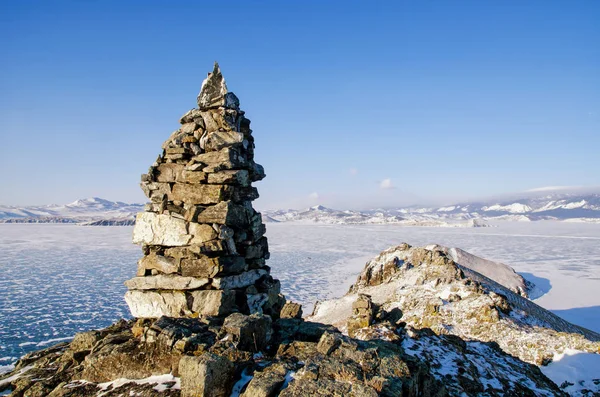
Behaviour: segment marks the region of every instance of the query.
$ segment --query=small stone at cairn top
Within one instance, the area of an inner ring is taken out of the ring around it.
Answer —
[[[150,201],[142,212],[137,215],[133,236],[134,243],[142,245],[144,255],[138,262],[137,276],[125,282],[128,289],[125,298],[133,316],[138,318],[179,317],[224,317],[237,311],[245,314],[262,313],[277,317],[285,300],[280,293],[280,282],[270,277],[270,269],[265,263],[269,256],[265,227],[260,214],[253,209],[251,202],[258,197],[258,191],[250,184],[265,177],[263,167],[254,162],[254,141],[249,121],[239,107],[239,99],[228,90],[217,63],[204,81],[198,99],[198,107],[187,112],[180,120],[181,126],[162,146],[162,153],[142,178],[141,187]]]

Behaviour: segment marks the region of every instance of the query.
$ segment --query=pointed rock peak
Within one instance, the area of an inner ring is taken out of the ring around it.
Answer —
[[[197,99],[198,105],[200,110],[219,107],[225,107],[235,109],[239,109],[239,99],[232,93],[228,93],[227,85],[217,62],[215,62],[213,71],[209,72],[207,77],[202,84],[200,93]]]

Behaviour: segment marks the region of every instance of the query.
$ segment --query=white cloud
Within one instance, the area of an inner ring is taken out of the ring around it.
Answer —
[[[382,189],[393,189],[394,187],[390,178],[387,178],[382,181],[381,180],[380,187]]]
[[[316,192],[314,192],[309,195],[309,199],[314,200],[318,200],[319,198],[319,194]]]
[[[579,189],[583,187],[584,186],[545,186],[547,187],[542,187],[526,190],[526,192],[538,192],[551,191],[560,190]]]
[[[358,169],[354,168],[350,168],[349,172],[350,174],[350,175],[354,176],[358,174]]]

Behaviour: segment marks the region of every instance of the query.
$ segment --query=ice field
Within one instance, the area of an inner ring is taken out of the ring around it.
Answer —
[[[394,225],[306,225],[271,223],[267,225],[271,254],[270,264],[273,276],[281,280],[283,292],[288,298],[302,303],[309,314],[314,301],[343,294],[367,261],[387,247],[404,242],[414,245],[438,244],[461,248],[479,256],[511,265],[526,278],[534,282],[545,293],[534,302],[575,323],[600,333],[600,225],[541,221],[528,223],[506,222],[491,228],[443,228],[405,227]],[[140,248],[131,244],[131,227],[90,227],[49,224],[0,224],[0,372],[25,353],[68,339],[77,332],[106,326],[118,319],[129,315],[123,296],[125,292],[124,281],[135,274],[136,262],[141,256]]]

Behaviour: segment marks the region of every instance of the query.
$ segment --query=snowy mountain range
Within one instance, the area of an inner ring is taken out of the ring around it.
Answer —
[[[509,200],[492,200],[477,202],[468,202],[438,207],[428,207],[416,206],[380,209],[360,210],[337,210],[318,205],[302,210],[289,209],[263,211],[263,222],[321,223],[326,224],[398,224],[408,226],[467,227],[484,227],[495,221],[521,221],[558,220],[570,222],[581,222],[600,223],[600,193],[591,193],[541,192],[536,195],[527,195]],[[0,223],[73,223],[108,226],[133,224],[136,213],[143,210],[144,204],[130,204],[97,198],[79,199],[67,205],[19,206],[0,206]]]
[[[0,205],[0,223],[95,223],[99,221],[104,221],[104,224],[133,224],[136,213],[142,211],[144,206],[143,204],[129,204],[121,202],[115,202],[98,198],[90,198],[86,199],[81,199],[65,205],[50,205],[21,207],[15,206],[4,206]]]
[[[437,219],[461,219],[484,218],[488,220],[509,220],[524,221],[547,220],[596,221],[600,219],[600,194],[596,193],[579,194],[573,193],[555,193],[532,196],[526,196],[516,199],[499,201],[471,202],[442,207],[417,207],[401,208],[390,211],[396,212],[405,216],[418,216]]]
[[[469,202],[439,207],[427,207],[417,206],[359,211],[342,211],[330,209],[322,206],[315,206],[305,210],[286,210],[264,211],[264,215],[273,220],[281,222],[291,221],[298,222],[325,223],[368,223],[372,224],[397,223],[408,225],[429,226],[470,227],[487,226],[489,221],[505,220],[512,221],[560,220],[572,222],[587,222],[600,223],[600,194],[596,193],[579,194],[571,193],[547,193],[537,196],[524,196],[516,199],[478,202]]]

